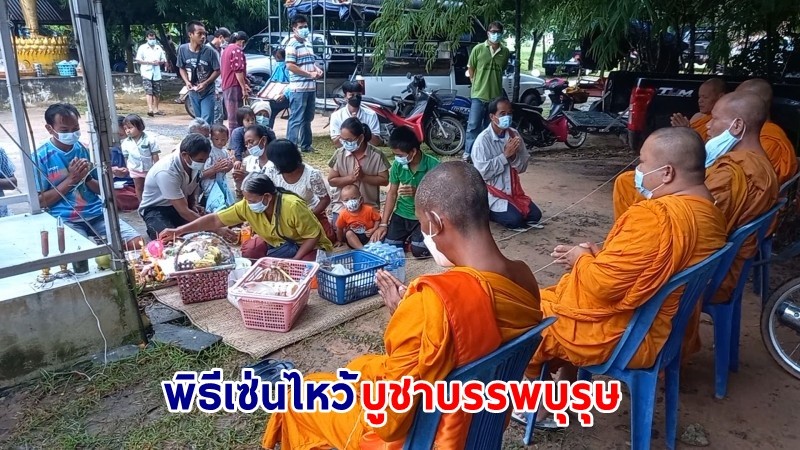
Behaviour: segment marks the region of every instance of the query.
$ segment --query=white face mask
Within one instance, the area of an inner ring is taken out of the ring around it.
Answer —
[[[432,224],[429,223],[429,233],[422,232],[423,237],[423,241],[427,249],[430,253],[437,265],[444,267],[454,267],[455,265],[442,253],[438,250],[435,241],[432,239],[438,234],[432,234]],[[440,225],[443,223],[437,213],[432,211],[431,213],[436,217]]]
[[[65,145],[73,145],[78,142],[81,135],[80,131],[74,131],[76,132],[64,133],[57,133],[57,140]]]
[[[745,129],[739,137],[733,136],[730,130],[733,127],[734,123],[733,121],[730,126],[724,132],[717,136],[708,140],[705,145],[706,153],[706,158],[705,167],[707,168],[713,165],[717,159],[729,151],[741,141],[741,139],[744,135]]]
[[[248,201],[248,206],[252,212],[256,213],[257,214],[263,213],[267,208],[269,203],[265,204],[264,205],[263,201],[258,201],[260,202],[250,203]]]
[[[352,199],[344,202],[344,205],[347,210],[351,212],[354,212],[358,210],[361,204],[359,199]]]

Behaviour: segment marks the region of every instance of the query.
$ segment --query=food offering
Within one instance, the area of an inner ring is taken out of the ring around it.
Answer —
[[[236,258],[229,244],[221,237],[213,233],[202,232],[186,236],[184,242],[178,247],[174,257],[174,266],[175,270],[170,276],[178,280],[182,299],[185,304],[227,298],[227,281],[229,273],[235,268]]]
[[[240,280],[235,283],[229,293],[234,299],[233,303],[240,311],[246,328],[282,332],[289,331],[306,306],[309,298],[311,281],[314,277],[319,267],[318,263],[272,258],[262,258],[255,263]]]

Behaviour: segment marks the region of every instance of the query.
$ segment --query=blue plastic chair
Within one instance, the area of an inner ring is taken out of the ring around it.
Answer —
[[[675,275],[649,300],[636,310],[627,328],[608,361],[601,365],[580,368],[579,379],[590,380],[592,375],[606,375],[624,382],[630,391],[631,405],[631,443],[634,450],[649,449],[655,402],[656,387],[660,370],[665,370],[666,398],[666,444],[671,450],[675,445],[677,430],[678,395],[681,348],[687,324],[712,275],[723,260],[732,258],[732,244],[728,244],[701,262]],[[649,331],[666,298],[680,287],[684,287],[677,312],[673,319],[670,335],[658,355],[653,366],[646,369],[628,369],[627,367]],[[533,434],[526,431],[523,442],[530,443]],[[535,412],[527,417],[529,426],[535,419]]]
[[[456,369],[447,377],[447,381],[465,381],[478,380],[486,383],[496,380],[506,381],[521,380],[528,365],[540,343],[542,331],[556,321],[556,317],[547,317],[537,326],[520,336],[506,343],[485,357]],[[473,415],[467,437],[465,449],[476,449],[485,450],[500,449],[506,420],[506,413],[491,413],[484,411]],[[442,412],[426,413],[418,407],[412,427],[404,443],[404,450],[432,448]]]
[[[780,199],[775,206],[766,213],[749,223],[737,229],[729,239],[734,249],[731,259],[723,262],[714,276],[704,299],[702,311],[712,316],[714,331],[715,374],[715,398],[722,399],[726,395],[729,371],[738,372],[739,352],[739,339],[741,323],[741,310],[744,288],[755,256],[744,261],[742,270],[730,299],[726,302],[713,304],[711,300],[730,270],[731,265],[735,256],[740,250],[745,241],[754,236],[758,242],[762,242],[776,215],[785,203],[786,199]]]
[[[753,291],[762,298],[762,306],[769,299],[770,277],[769,267],[772,256],[772,247],[774,235],[767,235],[758,244],[758,252],[755,260],[753,264]],[[793,205],[797,194],[798,180],[800,180],[800,172],[785,182],[780,188],[778,199],[784,199],[787,205]],[[778,221],[780,224],[780,211],[778,214]],[[800,162],[800,157],[797,161]]]

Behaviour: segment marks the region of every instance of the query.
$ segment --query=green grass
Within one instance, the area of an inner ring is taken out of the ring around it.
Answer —
[[[45,448],[199,448],[220,449],[253,448],[260,439],[267,414],[262,412],[249,415],[209,414],[198,412],[186,414],[169,414],[166,410],[159,381],[170,379],[176,370],[207,370],[218,366],[225,371],[227,379],[236,379],[241,366],[247,361],[246,357],[227,346],[218,344],[198,354],[191,354],[170,346],[156,345],[142,351],[135,358],[110,364],[104,369],[100,366],[91,366],[82,373],[77,372],[57,374],[44,373],[34,386],[17,393],[26,397],[20,400],[26,404],[8,436],[0,438],[0,447]]]

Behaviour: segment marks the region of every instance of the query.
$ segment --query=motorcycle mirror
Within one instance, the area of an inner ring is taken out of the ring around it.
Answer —
[[[537,69],[533,69],[531,72],[531,75],[538,78],[539,77],[541,76],[541,72]]]
[[[406,77],[407,79],[411,79],[412,77],[412,76],[411,72],[407,72]]]

